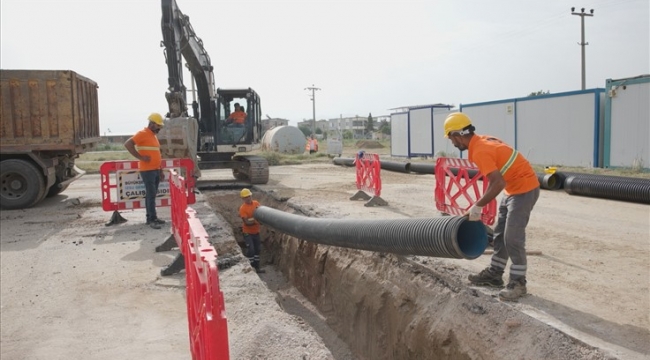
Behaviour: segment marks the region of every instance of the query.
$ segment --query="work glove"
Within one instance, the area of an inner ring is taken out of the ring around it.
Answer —
[[[483,206],[472,205],[469,210],[465,213],[465,216],[468,216],[468,220],[471,221],[479,221],[481,217],[482,210]]]

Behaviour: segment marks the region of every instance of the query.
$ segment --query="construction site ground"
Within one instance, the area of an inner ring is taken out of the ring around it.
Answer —
[[[496,299],[497,290],[470,287],[465,277],[489,265],[489,255],[472,260],[413,257],[401,258],[383,254],[337,249],[331,251],[332,262],[346,263],[360,276],[354,281],[343,281],[334,288],[370,302],[387,294],[364,286],[368,279],[410,294],[409,301],[423,309],[421,302],[430,298],[428,310],[437,317],[440,329],[459,322],[435,354],[414,353],[408,358],[485,359],[529,358],[646,359],[650,353],[650,206],[569,195],[562,191],[543,191],[530,219],[526,248],[542,252],[528,259],[528,296],[515,303],[503,303]],[[121,213],[128,223],[105,227],[112,213],[102,211],[99,175],[85,175],[59,196],[47,199],[35,208],[0,212],[1,324],[0,357],[4,359],[127,359],[190,359],[183,274],[162,278],[158,272],[177,252],[155,253],[153,249],[169,235],[169,223],[158,231],[144,225],[144,210]],[[299,284],[281,255],[283,243],[289,241],[265,229],[263,256],[266,274],[251,272],[237,245],[237,216],[233,213],[239,203],[237,188],[200,193],[195,208],[222,256],[233,261],[219,272],[226,305],[231,359],[389,359],[406,352],[390,348],[390,337],[369,346],[346,334],[346,319],[309,293],[309,284]],[[253,193],[264,204],[317,217],[375,219],[441,216],[433,202],[434,176],[381,171],[382,196],[389,206],[365,207],[364,202],[348,200],[355,192],[355,170],[325,162],[287,166],[272,166],[269,184],[254,186]],[[369,322],[383,321],[385,328],[401,325],[400,313],[382,317],[380,311],[365,315]],[[447,300],[458,300],[458,306],[435,307],[436,298],[430,292],[440,284]],[[413,334],[408,347],[415,350],[438,335]],[[204,180],[220,180],[232,176],[225,171],[203,171]],[[356,336],[372,338],[380,330],[365,328]],[[160,218],[169,219],[169,209],[159,209]]]

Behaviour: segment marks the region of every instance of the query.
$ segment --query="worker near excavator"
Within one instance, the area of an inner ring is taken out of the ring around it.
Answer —
[[[502,287],[504,283],[502,277],[509,258],[511,261],[508,286],[498,294],[501,300],[515,301],[527,293],[526,284],[527,262],[525,248],[526,236],[525,232],[531,212],[538,199],[540,192],[540,185],[535,172],[526,158],[516,150],[495,137],[476,134],[470,118],[465,114],[458,112],[449,114],[444,123],[444,136],[449,138],[455,147],[462,151],[468,150],[468,159],[477,165],[481,174],[488,178],[489,184],[485,192],[469,209],[465,215],[472,221],[480,221],[482,208],[505,190],[498,209],[498,219],[494,231],[494,250],[490,266],[475,275],[469,275],[468,279],[473,285]]]
[[[243,222],[242,230],[244,239],[247,247],[246,255],[251,265],[257,273],[265,273],[265,270],[261,269],[260,264],[261,241],[260,234],[260,225],[254,217],[254,212],[261,204],[257,201],[252,199],[252,193],[248,188],[243,188],[240,193],[243,203],[239,209],[239,214]]]
[[[159,185],[163,175],[162,164],[162,159],[159,140],[156,136],[163,127],[163,118],[161,114],[157,113],[152,113],[148,118],[148,126],[127,140],[124,145],[130,154],[139,160],[139,173],[145,187],[146,224],[155,229],[161,229],[161,225],[166,222],[157,217],[155,201]]]
[[[244,127],[247,115],[242,108],[239,103],[235,103],[234,105],[235,109],[233,113],[232,112],[228,118],[227,117],[226,124],[229,126],[240,127]]]
[[[307,151],[311,154],[318,152],[318,141],[314,136],[314,134],[311,134],[311,135],[307,140],[305,148],[306,152]]]

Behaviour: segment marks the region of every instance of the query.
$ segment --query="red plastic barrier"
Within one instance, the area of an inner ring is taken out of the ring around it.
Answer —
[[[450,158],[441,157],[437,159],[435,167],[435,178],[436,182],[435,193],[435,197],[436,207],[439,211],[453,215],[463,215],[485,192],[488,186],[488,179],[479,172],[475,164],[466,159]],[[493,199],[488,205],[483,208],[481,218],[484,224],[489,225],[493,225],[496,214],[496,200]],[[470,177],[468,171],[475,170],[478,175]],[[468,205],[464,206],[459,204],[459,200],[465,200]],[[457,168],[457,172],[455,176],[451,168]]]
[[[358,190],[374,194],[375,197],[380,197],[381,193],[381,179],[380,175],[381,169],[381,165],[378,154],[371,154],[365,153],[361,156],[357,155],[355,160],[356,172],[356,185]]]
[[[141,189],[135,189],[142,184],[138,174],[138,160],[128,161],[111,161],[105,162],[100,166],[102,199],[102,206],[103,210],[108,211],[142,209],[146,208],[144,196]],[[164,169],[184,168],[186,174],[191,174],[194,168],[194,164],[191,159],[183,158],[185,159],[163,159],[162,165]],[[171,202],[170,193],[164,193],[168,184],[168,178],[161,179],[159,190],[156,200],[156,207],[167,206],[171,206]],[[187,195],[189,204],[195,203],[195,197],[194,193],[195,181],[194,177],[189,177],[187,183],[188,191]]]
[[[229,360],[229,349],[227,320],[223,295],[219,285],[217,262],[217,252],[209,241],[209,236],[192,208],[187,207],[189,189],[185,185],[185,179],[172,170],[170,178],[170,186],[172,201],[171,215],[172,219],[172,231],[185,259],[186,281],[186,292],[190,347],[193,360]]]

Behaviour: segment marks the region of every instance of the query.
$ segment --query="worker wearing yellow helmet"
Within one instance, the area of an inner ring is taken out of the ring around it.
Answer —
[[[265,270],[260,268],[260,256],[261,248],[260,225],[254,217],[254,212],[261,204],[257,201],[252,199],[252,192],[247,188],[241,189],[240,196],[244,202],[239,209],[239,214],[243,222],[242,231],[247,248],[246,255],[251,265],[256,271],[258,273],[265,273]]]
[[[165,222],[157,217],[155,201],[162,175],[162,159],[159,142],[156,135],[163,126],[163,117],[158,113],[153,113],[148,116],[148,125],[126,141],[124,145],[131,155],[139,160],[139,166],[140,176],[144,184],[145,190],[146,224],[155,229],[160,229]]]
[[[466,215],[470,221],[480,221],[482,208],[504,191],[499,207],[497,223],[494,230],[494,250],[490,266],[476,275],[470,275],[469,280],[473,285],[502,287],[504,283],[502,277],[509,258],[512,262],[509,272],[509,282],[505,290],[500,291],[499,297],[504,300],[514,301],[527,293],[526,282],[527,262],[525,248],[525,231],[532,210],[539,196],[540,186],[537,176],[527,159],[516,150],[495,137],[475,134],[476,129],[471,120],[466,114],[456,112],[448,115],[444,124],[444,135],[461,151],[468,150],[468,159],[476,164],[481,174],[488,178],[489,184],[484,194],[468,210]]]

